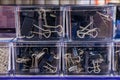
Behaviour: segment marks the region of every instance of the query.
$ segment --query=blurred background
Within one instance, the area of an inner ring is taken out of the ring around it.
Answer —
[[[15,4],[17,5],[22,4],[31,4],[29,5],[34,4],[54,4],[58,5],[71,4],[82,4],[95,5],[102,5],[110,3],[120,3],[120,0],[0,0],[0,4],[2,5]]]

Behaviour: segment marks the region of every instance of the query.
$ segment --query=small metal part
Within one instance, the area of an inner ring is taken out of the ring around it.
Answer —
[[[25,63],[31,60],[32,59],[26,58],[17,58],[16,62],[19,63]]]
[[[88,67],[88,73],[92,73],[92,72],[96,73],[100,73],[101,71],[99,63],[102,63],[97,60],[95,61],[96,60],[92,60],[93,67],[92,65],[92,67]]]
[[[52,34],[53,33],[57,33],[60,37],[63,32],[63,28],[62,25],[53,26],[49,25],[48,25],[46,16],[46,12],[50,11],[51,10],[40,9],[39,11],[38,9],[38,13],[41,19],[42,17],[44,19],[44,23],[46,24],[42,25],[48,29],[56,29],[54,30],[50,30]],[[56,17],[56,15],[50,14],[51,17]],[[59,31],[56,31],[57,30]]]
[[[73,66],[69,68],[68,69],[69,72],[77,71],[78,70],[77,66]]]
[[[45,30],[34,24],[33,24],[35,27],[43,31],[41,32],[43,33],[32,31],[31,32],[31,33],[36,34],[42,35],[46,38],[49,38],[51,35],[51,31],[49,30]]]
[[[79,63],[81,60],[80,56],[75,56],[77,57],[72,57],[72,62],[75,63]]]
[[[79,53],[79,55],[83,55],[84,54],[84,50],[80,49],[78,49]]]
[[[65,64],[66,66],[68,71],[70,72],[74,72],[78,73],[82,71],[82,70],[81,66],[78,67],[79,64],[80,66],[81,59],[80,56],[75,56],[71,57],[73,56],[69,53],[65,54]]]
[[[92,64],[93,66],[92,67],[88,67],[88,73],[92,73],[92,72],[96,73],[100,73],[101,71],[100,66],[100,62],[101,64],[104,60],[101,54],[97,54],[99,55],[99,58],[96,60],[92,60]]]
[[[93,18],[88,25],[84,27],[82,26],[80,26],[80,30],[77,30],[77,36],[80,38],[85,38],[86,35],[88,35],[92,37],[92,38],[96,38],[98,35],[98,31],[96,31],[100,29],[98,28],[89,29],[87,28],[93,24]]]
[[[56,29],[52,31],[53,30],[49,30],[52,32],[50,33],[57,33],[60,37],[63,32],[63,27],[60,25],[55,26],[43,25],[45,27],[49,29]],[[59,31],[59,29],[60,29],[60,30]],[[57,30],[58,30],[58,31],[57,32]]]
[[[32,64],[33,62],[32,67],[36,67],[37,68],[38,66],[38,62],[41,57],[42,59],[42,57],[45,53],[46,52],[41,52],[37,54],[32,54]],[[35,66],[34,64],[35,62]]]
[[[42,67],[45,67],[43,68],[47,69],[52,73],[56,73],[57,71],[57,67],[52,66],[52,65],[47,62],[46,61],[46,65]]]
[[[29,39],[34,37],[34,33],[33,35],[32,33],[32,31],[30,31],[30,35],[31,33],[32,35],[28,36],[23,37],[25,36],[22,37],[24,38],[28,38]]]
[[[41,59],[44,54],[45,56],[45,52],[42,52],[46,49],[48,48],[46,48],[44,49],[43,47],[42,51],[37,54],[37,53],[32,54],[32,65],[30,71],[31,72],[39,72],[38,64],[40,59]]]
[[[102,18],[106,20],[111,21],[112,17],[111,19],[110,15],[106,15],[99,12],[95,12],[98,13],[101,17],[102,15]]]
[[[120,50],[116,50],[115,53],[119,53],[120,51]]]
[[[65,54],[65,63],[67,67],[72,67],[70,66],[74,65],[74,61],[73,61],[70,53],[66,53],[68,54]]]
[[[58,17],[56,15],[52,14],[50,14],[50,16],[56,18],[54,17]]]

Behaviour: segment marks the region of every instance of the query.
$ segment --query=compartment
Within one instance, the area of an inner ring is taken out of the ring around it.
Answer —
[[[67,8],[66,12],[67,16],[66,17],[67,21],[66,25],[67,29],[65,30],[67,30],[67,34],[65,35],[69,36],[70,41],[71,40],[80,41],[95,41],[104,40],[108,40],[110,41],[112,39],[113,35],[113,25],[114,19],[112,18],[116,18],[114,16],[115,10],[114,12],[114,7],[112,6],[72,6],[68,7],[65,8]]]
[[[17,32],[18,40],[25,41],[23,40],[28,41],[57,41],[62,39],[64,34],[64,30],[63,19],[64,19],[63,15],[63,11],[61,7],[59,6],[55,6],[51,5],[53,6],[22,6],[18,7],[17,12],[18,21]]]
[[[16,28],[15,23],[15,6],[0,6],[0,40],[4,38],[6,39],[9,38],[15,38],[16,36],[16,31],[15,26]]]
[[[64,45],[63,52],[64,50],[63,54],[64,52],[63,57],[63,70],[65,75],[109,75],[111,70],[111,58],[110,43],[86,43],[82,44],[78,43],[80,44],[76,43],[78,44],[72,43],[67,43]]]
[[[4,43],[0,42],[0,75],[9,75],[11,68],[11,48],[9,43]]]
[[[56,44],[47,44],[31,43],[14,43],[14,66],[13,64],[14,68],[14,71],[16,75],[59,75],[60,69],[60,49],[57,45],[56,47]]]
[[[116,7],[116,13],[115,14],[116,16],[115,21],[116,19],[114,30],[114,39],[118,39],[119,41],[120,37],[120,6],[118,4]]]
[[[113,61],[113,70],[115,75],[120,75],[120,58],[119,60],[120,56],[120,42],[114,42],[114,49],[113,54],[114,52],[113,56],[114,54]]]

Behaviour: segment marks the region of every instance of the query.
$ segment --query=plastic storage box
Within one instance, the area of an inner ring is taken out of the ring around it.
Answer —
[[[16,29],[15,18],[16,14],[15,13],[16,7],[14,6],[0,6],[0,40],[4,40],[2,39],[7,40],[11,40],[15,38],[16,38]]]
[[[17,20],[18,20],[17,35],[18,41],[57,41],[63,39],[64,35],[64,25],[65,21],[64,17],[65,18],[63,14],[63,8],[59,6],[22,6],[17,8],[17,17],[18,15]]]
[[[113,6],[67,6],[66,9],[66,35],[70,41],[101,41],[112,40],[113,36],[113,30],[115,14],[114,15],[115,11],[115,7]]]
[[[114,75],[120,75],[120,59],[119,61],[120,53],[120,42],[119,41],[115,41],[113,47],[114,45],[113,52],[113,57],[114,55],[113,60],[113,67]]]
[[[5,42],[0,42],[0,75],[4,76],[2,75],[6,76],[4,75],[8,76],[10,74],[11,70],[11,65],[12,67],[11,60],[12,60],[11,57],[11,51],[12,47],[11,49],[11,43],[6,43],[8,42],[3,43]]]
[[[87,75],[91,76],[96,75],[96,76],[103,75],[110,75],[111,69],[111,44],[109,43],[102,42],[104,43],[82,43],[84,44],[79,43],[75,44],[76,43],[66,43],[64,44],[63,53],[64,53],[62,57],[63,57],[63,69],[64,75],[83,76],[83,75],[86,76],[84,75],[88,76]]]
[[[14,57],[13,64],[14,62],[13,67],[15,69],[13,69],[15,73],[15,75],[59,75],[61,66],[60,67],[61,63],[60,64],[61,57],[60,57],[61,55],[61,47],[60,49],[59,45],[53,44],[49,44],[48,42],[48,44],[32,43],[20,43],[16,42],[15,44],[14,42]]]

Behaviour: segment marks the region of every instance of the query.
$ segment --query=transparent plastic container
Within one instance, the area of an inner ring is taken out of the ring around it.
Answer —
[[[119,17],[120,13],[120,5],[117,5],[116,8],[116,13],[115,14],[116,16],[115,21],[116,19],[114,30],[114,40],[119,40],[120,38],[120,15]]]
[[[17,11],[17,17],[16,17],[18,21],[17,26],[17,35],[18,41],[58,41],[62,39],[64,35],[64,24],[62,24],[66,22],[64,20],[65,16],[64,18],[65,14],[63,17],[63,8],[59,6],[50,5],[46,6],[42,5],[40,6],[19,6],[16,11]]]
[[[118,41],[114,42],[114,43],[113,47],[114,45],[113,52],[113,61],[112,59],[113,63],[113,72],[115,73],[113,73],[115,76],[120,75],[120,59],[119,61],[120,55],[120,42],[116,42]]]
[[[61,58],[60,60],[61,56],[60,58],[61,55],[60,54],[61,50],[60,47],[55,44],[51,44],[47,43],[49,44],[32,43],[24,43],[20,42],[22,43],[18,42],[20,43],[16,42],[18,43],[14,43],[14,57],[13,64],[14,62],[13,66],[15,75],[24,75],[22,76],[27,75],[45,75],[43,76],[48,75],[57,75],[55,76],[59,75],[60,71],[60,67],[61,69],[60,64],[61,66],[60,62]]]
[[[73,41],[102,41],[100,40],[104,41],[106,40],[108,41],[112,40],[113,36],[113,29],[115,14],[114,15],[115,11],[115,7],[113,6],[81,6],[75,5],[77,6],[67,6],[66,9],[66,35],[68,39],[68,40]]]
[[[11,67],[11,47],[9,43],[0,42],[0,75],[4,76],[2,75],[6,76],[10,75]]]
[[[110,75],[111,69],[111,44],[109,43],[83,43],[85,44],[77,43],[73,43],[69,42],[71,43],[66,43],[64,44],[64,48],[62,50],[64,54],[63,55],[63,71],[65,76],[91,76],[95,75],[98,76],[105,75],[107,75],[105,76]]]
[[[15,6],[0,6],[0,40],[10,40],[15,38],[16,36],[16,29],[15,26],[16,28],[15,19],[15,14],[16,16],[15,12],[16,8]]]

